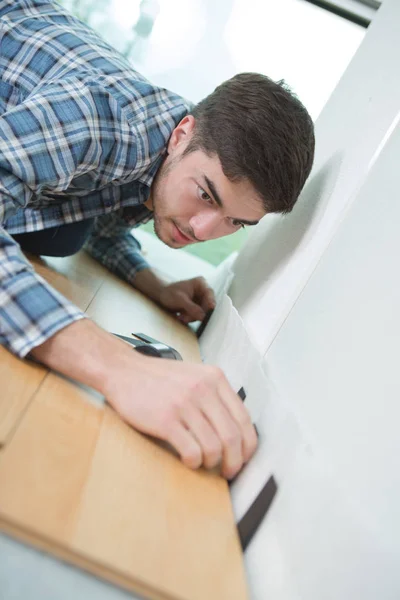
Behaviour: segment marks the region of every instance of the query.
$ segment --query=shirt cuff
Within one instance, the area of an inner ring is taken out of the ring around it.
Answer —
[[[0,296],[0,342],[13,353],[22,358],[26,356],[33,348],[43,343],[57,332],[76,321],[86,317],[82,311],[53,288],[39,275],[29,270],[25,270],[2,281]]]

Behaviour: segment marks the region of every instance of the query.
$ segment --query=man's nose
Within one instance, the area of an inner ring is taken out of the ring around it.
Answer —
[[[223,218],[214,211],[203,211],[193,216],[189,221],[190,227],[191,227],[196,238],[200,241],[204,241],[217,238],[225,234],[222,232],[223,228]]]

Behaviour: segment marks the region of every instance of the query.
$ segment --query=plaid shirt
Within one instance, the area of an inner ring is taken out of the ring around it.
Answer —
[[[37,275],[9,234],[30,232],[96,217],[93,231],[87,245],[88,251],[107,267],[131,283],[136,273],[147,266],[139,251],[140,247],[130,232],[131,228],[151,218],[152,213],[143,206],[173,130],[191,107],[184,99],[164,89],[154,87],[133,69],[126,60],[87,27],[58,6],[42,0],[0,0],[1,49],[0,56],[0,343],[21,357],[69,324],[83,317],[83,313]]]

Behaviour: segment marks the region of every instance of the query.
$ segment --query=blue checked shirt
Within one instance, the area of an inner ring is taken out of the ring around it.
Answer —
[[[0,343],[21,357],[69,324],[83,317],[83,313],[44,281],[26,260],[10,234],[24,233],[95,218],[95,225],[87,246],[88,251],[108,268],[129,282],[133,282],[136,273],[147,266],[131,233],[131,228],[152,218],[144,204],[173,129],[192,107],[184,99],[166,90],[153,86],[134,70],[126,60],[87,27],[57,5],[41,0],[0,0],[0,21],[1,35],[0,60]]]

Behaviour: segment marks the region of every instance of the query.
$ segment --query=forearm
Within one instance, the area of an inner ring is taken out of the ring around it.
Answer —
[[[140,244],[132,234],[132,225],[129,226],[123,217],[123,210],[96,218],[94,229],[85,245],[85,250],[94,258],[111,271],[156,302],[160,304],[160,295],[164,287],[171,282],[166,280],[164,276],[151,268],[140,252],[141,248]]]
[[[164,278],[158,274],[151,268],[147,268],[137,272],[133,283],[134,287],[151,299],[160,304],[160,297],[162,290],[171,282]]]
[[[66,327],[40,345],[34,348],[30,354],[37,360],[49,367],[69,377],[93,388],[106,395],[110,378],[117,369],[127,363],[132,367],[136,361],[140,362],[140,355],[133,352],[132,348],[115,336],[105,331],[88,319],[83,319]]]

